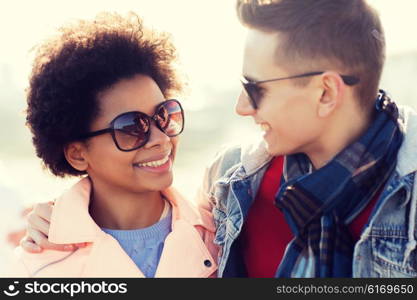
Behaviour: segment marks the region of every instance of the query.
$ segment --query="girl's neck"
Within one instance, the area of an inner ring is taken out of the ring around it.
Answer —
[[[139,193],[134,193],[112,187],[108,187],[103,184],[97,183],[93,183],[89,210],[92,217],[99,226],[104,228],[120,230],[127,230],[138,229],[148,227],[156,223],[159,219],[164,208],[165,203],[164,199],[159,191],[154,191]]]

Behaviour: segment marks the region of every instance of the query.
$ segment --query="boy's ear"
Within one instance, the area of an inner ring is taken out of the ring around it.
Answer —
[[[84,143],[80,142],[74,142],[67,144],[64,149],[64,154],[69,164],[74,168],[79,171],[86,171],[88,167],[88,162],[86,158],[86,146]]]
[[[338,73],[330,71],[323,73],[321,77],[322,81],[322,85],[323,91],[321,98],[319,102],[318,111],[318,117],[324,118],[330,115],[342,101],[342,97],[344,90],[345,86],[342,79]]]

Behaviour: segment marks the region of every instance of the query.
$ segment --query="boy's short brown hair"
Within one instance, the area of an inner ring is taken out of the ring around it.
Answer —
[[[385,59],[385,43],[383,29],[378,14],[363,0],[271,0],[267,1],[255,0],[237,0],[237,11],[240,21],[246,26],[268,32],[281,32],[284,41],[280,48],[280,54],[277,54],[277,60],[284,68],[294,71],[306,72],[311,71],[325,71],[329,68],[361,78],[359,84],[355,87],[357,96],[364,107],[368,108],[372,105],[378,91],[378,87]]]

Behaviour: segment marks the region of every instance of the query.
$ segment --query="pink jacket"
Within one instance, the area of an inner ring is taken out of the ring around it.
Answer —
[[[68,191],[56,200],[51,218],[49,241],[59,244],[67,244],[88,242],[87,247],[78,249],[72,252],[64,252],[52,250],[45,250],[39,254],[33,254],[23,251],[19,246],[16,250],[17,260],[13,268],[12,277],[144,277],[142,272],[124,251],[115,239],[101,230],[91,217],[88,211],[91,185],[88,178],[83,178]],[[162,192],[172,205],[172,232],[167,236],[155,277],[214,277],[217,269],[217,248],[213,243],[215,229],[211,215],[203,211],[199,211],[188,202],[172,187]]]

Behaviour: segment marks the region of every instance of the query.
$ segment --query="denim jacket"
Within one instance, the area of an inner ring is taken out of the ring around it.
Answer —
[[[405,133],[405,139],[399,151],[397,165],[395,171],[387,182],[354,248],[352,271],[353,277],[417,277],[417,249],[416,245],[417,233],[417,181],[415,177],[417,170],[417,113],[410,108],[400,107],[400,113]],[[263,141],[252,145],[232,147],[218,154],[206,171],[203,185],[200,189],[197,198],[200,205],[203,209],[212,210],[217,230],[215,236],[215,243],[220,246],[218,261],[218,277],[246,277],[246,270],[243,259],[239,237],[243,224],[256,195],[265,172],[272,158],[266,151]],[[309,269],[304,273],[309,275]]]

